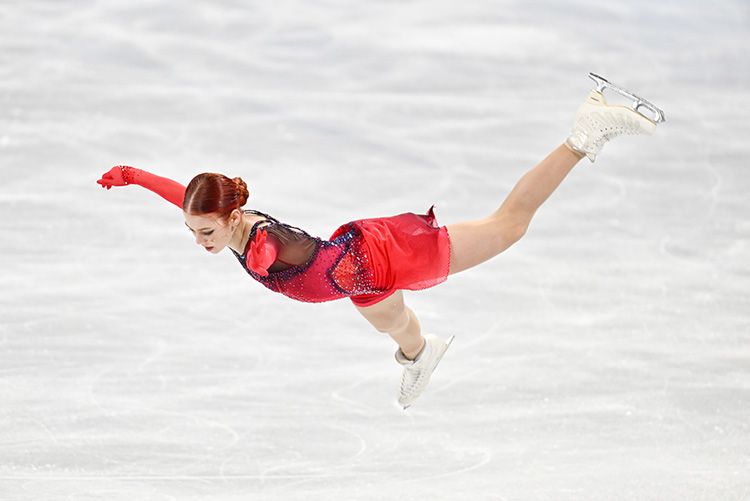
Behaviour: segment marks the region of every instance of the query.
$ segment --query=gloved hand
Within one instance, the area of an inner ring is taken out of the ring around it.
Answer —
[[[103,177],[96,182],[104,188],[109,189],[113,186],[123,186],[133,184],[137,184],[161,196],[181,209],[185,193],[185,187],[177,182],[170,179],[158,176],[144,170],[128,166],[116,166],[101,176]]]
[[[124,186],[132,183],[132,172],[133,168],[128,166],[115,166],[103,175],[101,179],[96,181],[104,188],[109,189],[113,186]]]

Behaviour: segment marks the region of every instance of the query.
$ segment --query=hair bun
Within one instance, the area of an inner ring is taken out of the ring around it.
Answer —
[[[231,180],[237,185],[237,199],[240,207],[245,205],[249,197],[249,191],[245,182],[239,177],[236,177]]]

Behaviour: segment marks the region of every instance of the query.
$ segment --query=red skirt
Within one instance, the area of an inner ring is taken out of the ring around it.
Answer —
[[[364,307],[376,304],[401,289],[416,290],[428,288],[444,282],[448,276],[450,265],[450,238],[446,227],[437,225],[432,206],[425,215],[406,213],[391,217],[364,219],[351,222],[361,233],[363,247],[368,260],[374,286],[384,292],[351,296],[350,298],[356,306]],[[343,226],[333,234],[332,239],[342,231]]]

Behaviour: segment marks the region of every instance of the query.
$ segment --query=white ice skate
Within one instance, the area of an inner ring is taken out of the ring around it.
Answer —
[[[434,335],[425,335],[425,346],[415,360],[408,360],[399,348],[395,355],[397,362],[404,366],[398,402],[405,410],[418,398],[429,382],[431,375],[454,339],[453,335],[445,341]]]
[[[590,72],[589,77],[596,83],[596,87],[576,113],[571,134],[565,143],[573,150],[588,157],[590,161],[594,163],[596,157],[606,142],[615,137],[623,135],[652,134],[657,124],[665,121],[664,112],[649,102],[622,88],[615,85],[598,75]],[[631,106],[611,105],[606,102],[603,93],[604,89],[610,89],[618,94],[632,100]],[[646,110],[645,114],[642,109]]]

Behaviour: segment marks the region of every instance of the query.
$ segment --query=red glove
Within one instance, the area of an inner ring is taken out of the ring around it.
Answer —
[[[113,186],[122,186],[131,184],[130,180],[126,180],[126,176],[130,177],[128,171],[133,167],[121,166],[115,166],[106,173],[102,175],[101,179],[97,180],[97,183],[109,190]]]
[[[275,261],[278,254],[279,246],[275,239],[268,239],[267,231],[263,229],[258,229],[254,240],[251,244],[250,249],[246,257],[246,266],[263,277],[268,277],[268,269]]]
[[[123,186],[131,184],[137,184],[156,193],[168,201],[182,209],[185,192],[185,187],[178,183],[170,179],[158,176],[146,171],[128,166],[116,166],[101,176],[103,177],[96,182],[104,188],[109,189],[113,186]]]

